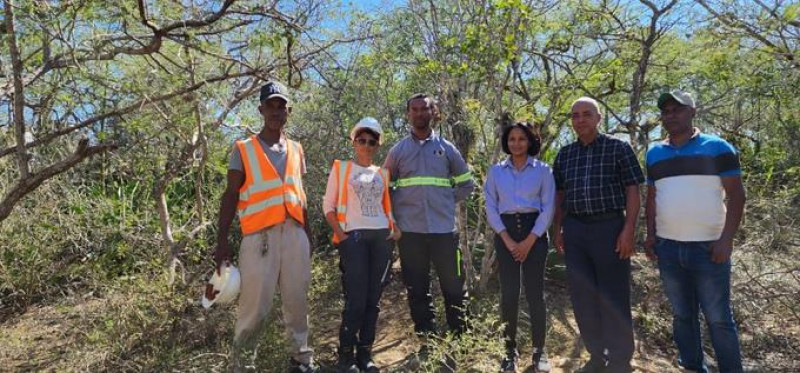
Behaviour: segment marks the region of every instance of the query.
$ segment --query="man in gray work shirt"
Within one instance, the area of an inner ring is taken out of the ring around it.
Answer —
[[[423,335],[437,333],[430,289],[430,267],[431,261],[438,275],[444,299],[447,323],[451,331],[459,333],[464,330],[464,314],[467,296],[461,259],[455,227],[455,203],[466,199],[475,188],[466,162],[453,144],[442,138],[432,130],[431,126],[436,108],[433,98],[423,94],[417,94],[407,100],[407,118],[411,126],[410,134],[398,142],[389,152],[383,167],[389,170],[395,187],[392,196],[393,213],[403,235],[398,243],[399,248],[403,281],[407,289],[409,305],[416,332]]]

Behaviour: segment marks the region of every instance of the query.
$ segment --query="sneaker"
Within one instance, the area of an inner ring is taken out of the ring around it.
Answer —
[[[603,373],[606,365],[605,361],[603,360],[592,358],[582,367],[574,372],[577,373]]]
[[[532,366],[535,370],[535,372],[540,373],[550,372],[551,368],[548,358],[545,352],[537,352],[533,354]]]
[[[320,369],[311,362],[307,363],[302,363],[295,360],[292,357],[290,363],[290,368],[289,373],[318,373]]]
[[[506,357],[501,361],[500,368],[500,372],[503,373],[515,373],[517,368],[515,359],[513,358]]]
[[[370,347],[361,346],[357,348],[356,358],[358,367],[362,372],[367,373],[379,373],[379,369],[372,360],[372,355]]]

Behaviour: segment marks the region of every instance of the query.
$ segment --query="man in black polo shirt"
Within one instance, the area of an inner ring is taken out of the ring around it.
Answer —
[[[645,180],[640,166],[630,144],[597,131],[601,116],[597,102],[584,96],[574,102],[571,109],[571,123],[579,140],[562,148],[557,155],[553,169],[557,189],[554,228],[554,243],[558,251],[565,254],[567,273],[574,313],[584,344],[592,358],[578,372],[584,373],[601,372],[631,372],[630,361],[634,348],[630,302],[630,258],[634,251],[635,226],[640,206],[639,185]]]

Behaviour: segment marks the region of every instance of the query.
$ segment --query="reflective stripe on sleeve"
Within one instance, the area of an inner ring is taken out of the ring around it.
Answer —
[[[471,178],[471,173],[472,172],[468,171],[464,173],[453,177],[453,180],[454,184],[458,184],[469,181]]]

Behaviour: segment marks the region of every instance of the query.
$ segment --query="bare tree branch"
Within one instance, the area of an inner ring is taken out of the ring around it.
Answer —
[[[72,155],[37,172],[24,179],[20,179],[9,191],[0,202],[0,223],[7,218],[15,206],[23,197],[37,188],[45,181],[53,177],[70,169],[85,159],[97,154],[117,148],[117,144],[105,144],[94,146],[89,146],[89,139],[83,139],[79,141],[76,151]]]

